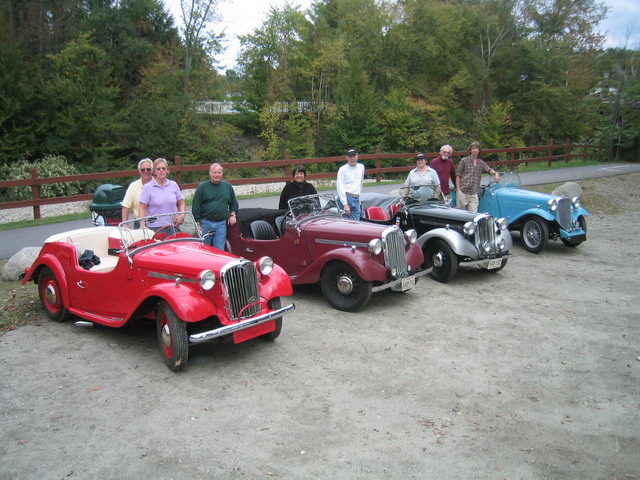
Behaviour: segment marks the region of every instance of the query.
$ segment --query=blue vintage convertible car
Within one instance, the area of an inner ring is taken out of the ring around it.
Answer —
[[[515,173],[509,172],[502,175],[499,183],[492,182],[481,190],[478,211],[487,213],[497,218],[502,217],[508,219],[508,227],[510,231],[520,230],[522,245],[528,252],[537,253],[544,249],[549,239],[555,240],[559,238],[566,246],[575,247],[585,241],[587,228],[585,217],[590,214],[581,206],[579,196],[571,199],[561,196],[537,192],[521,188],[520,177]]]

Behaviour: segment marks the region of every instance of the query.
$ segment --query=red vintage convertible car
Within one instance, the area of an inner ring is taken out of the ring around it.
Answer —
[[[368,304],[372,293],[382,290],[405,291],[413,287],[418,277],[429,273],[431,269],[419,270],[424,258],[422,252],[416,241],[416,233],[412,230],[403,233],[397,226],[384,226],[344,219],[339,213],[333,195],[322,194],[294,198],[289,201],[289,210],[266,209],[262,208],[239,209],[237,225],[229,229],[227,237],[227,248],[233,253],[255,260],[266,255],[271,256],[288,274],[294,284],[310,284],[318,282],[325,297],[334,308],[346,311],[355,311]]]
[[[273,340],[281,333],[282,316],[295,309],[293,303],[282,308],[281,297],[292,295],[292,286],[287,274],[266,255],[250,261],[210,247],[203,243],[190,212],[161,215],[123,222],[119,226],[85,228],[61,233],[48,238],[39,255],[22,279],[23,285],[32,280],[37,283],[41,302],[48,317],[59,322],[65,321],[72,314],[92,322],[112,327],[120,327],[132,320],[143,317],[155,318],[160,350],[168,367],[175,372],[187,365],[189,345],[228,335],[237,343],[256,337]]]

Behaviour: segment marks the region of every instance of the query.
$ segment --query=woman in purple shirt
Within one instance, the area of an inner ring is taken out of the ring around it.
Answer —
[[[165,213],[177,212],[184,212],[186,207],[183,195],[177,183],[167,178],[169,171],[167,160],[163,158],[159,158],[154,161],[154,170],[155,178],[146,184],[141,193],[139,203],[139,209],[140,217]],[[155,222],[147,226],[155,230],[170,225],[170,217],[161,217]],[[176,227],[184,220],[184,215],[176,216]]]

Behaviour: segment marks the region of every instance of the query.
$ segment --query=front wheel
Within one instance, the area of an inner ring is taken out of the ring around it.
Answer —
[[[569,239],[561,238],[562,243],[566,246],[571,247],[576,247],[581,244],[585,240],[576,241],[572,241]],[[583,216],[579,216],[578,223],[581,228],[584,232],[586,236],[587,230],[587,225],[586,220]]]
[[[321,287],[323,294],[334,308],[345,311],[357,311],[369,302],[372,292],[372,283],[362,279],[351,266],[342,262],[335,262],[326,266],[321,278]]]
[[[160,349],[167,367],[174,372],[182,370],[186,366],[188,358],[188,341],[186,325],[175,313],[167,302],[161,301],[158,308],[157,315],[157,333]]]
[[[545,221],[538,217],[529,217],[523,224],[521,228],[521,239],[526,250],[532,253],[538,253],[543,250],[547,243],[549,236],[547,225]]]
[[[38,278],[38,289],[40,300],[47,317],[56,322],[64,322],[69,319],[70,315],[69,310],[65,306],[63,301],[61,288],[58,280],[53,272],[47,267],[43,267],[39,273]]]
[[[434,280],[442,283],[446,283],[454,277],[457,271],[458,264],[458,260],[457,256],[447,242],[438,239],[431,242],[424,251],[425,267],[432,268],[430,275]]]
[[[276,327],[274,331],[268,333],[261,336],[260,338],[267,341],[272,341],[276,339],[280,335],[282,327],[282,317],[275,320]],[[280,309],[282,305],[280,297],[272,298],[268,303],[268,305],[271,310],[275,310]]]

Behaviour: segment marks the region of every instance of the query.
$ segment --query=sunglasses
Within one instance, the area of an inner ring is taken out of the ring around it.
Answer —
[[[156,170],[161,171],[167,170],[167,167],[156,167]]]
[[[153,170],[150,168],[141,168],[140,171],[143,172],[150,172]]]

